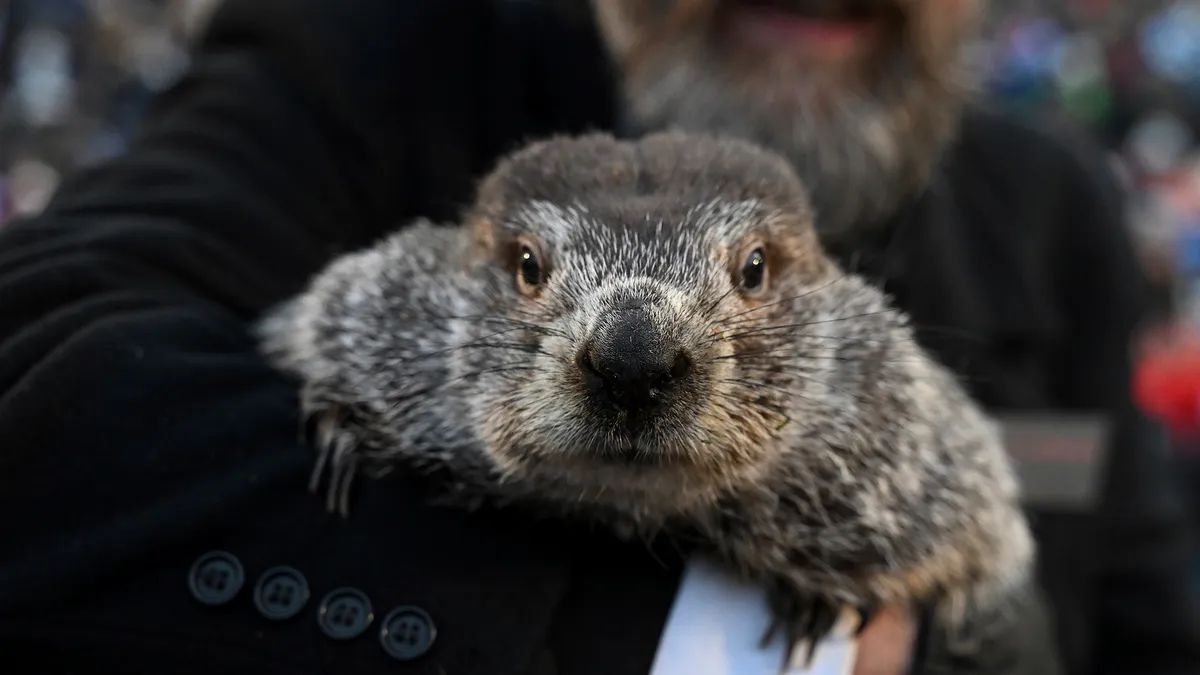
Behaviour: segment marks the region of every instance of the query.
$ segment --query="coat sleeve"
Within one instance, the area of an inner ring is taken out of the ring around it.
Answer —
[[[0,230],[0,533],[0,608],[104,574],[160,535],[175,511],[197,519],[226,507],[199,489],[208,480],[220,482],[221,467],[260,460],[241,453],[294,446],[296,434],[291,387],[266,367],[246,329],[266,308],[297,291],[336,252],[367,243],[415,209],[412,157],[403,150],[406,113],[387,107],[413,51],[439,41],[448,51],[476,18],[454,2],[338,2],[233,0],[217,15],[186,79],[159,101],[127,155],[69,179],[42,215]],[[469,89],[468,48],[439,64],[443,77]],[[233,491],[246,496],[252,486],[244,483]]]
[[[1146,305],[1145,284],[1136,261],[1119,188],[1099,154],[1084,156],[1082,152],[1071,157],[1071,166],[1066,167],[1061,220],[1064,229],[1051,254],[1059,275],[1060,303],[1066,318],[1063,352],[1055,355],[1056,399],[1069,407],[1109,410],[1112,423],[1097,522],[1096,598],[1095,673],[1132,674],[1200,672],[1200,610],[1189,570],[1194,563],[1191,527],[1169,465],[1169,445],[1164,431],[1135,408],[1130,384],[1132,340]]]

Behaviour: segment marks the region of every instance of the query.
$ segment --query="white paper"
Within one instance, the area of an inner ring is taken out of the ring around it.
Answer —
[[[783,639],[777,638],[763,648],[758,645],[771,620],[764,589],[736,578],[709,560],[694,559],[689,561],[657,651],[650,675],[849,675],[853,668],[855,643],[850,628],[852,614],[845,614],[831,635],[817,646],[811,663],[806,669],[803,662],[808,651],[802,644],[794,651],[792,664],[785,668]]]

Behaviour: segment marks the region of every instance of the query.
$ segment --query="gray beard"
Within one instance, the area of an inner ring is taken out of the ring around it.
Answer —
[[[816,226],[825,242],[846,242],[880,226],[925,185],[941,153],[955,133],[967,90],[956,66],[946,65],[946,71],[930,77],[918,77],[908,63],[896,63],[872,93],[828,92],[826,109],[818,114],[813,103],[817,87],[785,102],[774,92],[735,83],[721,73],[721,65],[705,64],[705,56],[676,53],[659,58],[626,80],[625,88],[631,124],[640,130],[673,128],[746,138],[780,153],[789,160],[809,190],[816,213]],[[770,80],[806,87],[803,74],[787,72]]]

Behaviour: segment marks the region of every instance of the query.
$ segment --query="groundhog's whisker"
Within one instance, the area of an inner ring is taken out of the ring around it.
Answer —
[[[720,378],[719,382],[738,384],[751,388],[758,389],[764,388],[776,391],[790,397],[797,393],[780,386],[761,381],[754,381],[742,378]]]
[[[750,372],[756,377],[763,377],[769,375],[779,375],[777,383],[764,382],[762,386],[781,389],[781,393],[792,394],[791,390],[785,387],[791,387],[792,381],[787,372],[778,370],[770,369],[763,365],[762,368],[754,368],[738,369]],[[757,387],[757,381],[753,382],[740,378],[728,378],[728,380],[721,380],[721,382],[734,382],[742,384],[747,387]]]
[[[721,302],[740,289],[738,285],[731,285],[730,289],[721,295],[708,306],[700,312],[700,316],[707,317],[719,306]]]
[[[746,359],[747,363],[738,363],[738,369],[755,370],[759,372],[783,372],[803,374],[811,376],[814,371],[803,366],[786,362],[792,358],[810,361],[842,361],[852,363],[861,362],[862,358],[857,358],[805,355],[790,355],[785,359],[771,356]],[[919,365],[923,362],[919,359],[906,360],[898,359],[881,359],[873,362],[882,365]],[[986,378],[965,374],[956,376],[963,382],[987,382]],[[921,381],[923,377],[913,377],[913,381]],[[760,361],[765,362],[761,365],[754,365]]]
[[[909,325],[915,336],[907,341],[919,344],[920,340],[915,339],[917,335],[931,335],[948,336],[978,343],[986,342],[985,338],[971,331],[949,327],[919,325],[910,323]],[[867,340],[854,336],[797,333],[796,335],[807,337],[835,340],[851,340],[860,341],[865,345],[878,345],[882,343]],[[730,335],[724,336],[725,340],[740,337],[743,333]],[[758,318],[748,318],[734,323],[747,323]],[[743,332],[748,334],[757,331],[757,327]],[[721,338],[714,337],[709,341],[716,341]],[[768,326],[762,328],[772,328]]]
[[[474,342],[476,343],[464,344],[454,349],[478,349],[482,348],[499,349],[504,349],[531,354],[539,354],[555,358],[555,355],[548,352],[535,345],[526,344],[514,342]]]
[[[852,343],[857,346],[872,347],[882,347],[890,345],[912,344],[916,342],[908,338],[889,337],[887,341],[877,340],[851,335],[835,335],[815,333],[798,332],[779,336],[791,338],[801,338],[807,340],[824,340],[839,341],[845,343]]]
[[[516,328],[529,331],[539,335],[549,335],[559,337],[566,337],[566,334],[561,331],[548,327],[529,322],[512,319],[503,319],[495,317],[460,317],[464,320],[470,320],[477,321],[484,324],[506,324]]]
[[[729,392],[716,391],[714,396],[761,408],[780,416],[787,416],[785,411],[788,410],[783,405],[764,400],[760,397],[742,396]]]
[[[498,364],[503,366],[516,365],[528,366],[531,370],[534,366],[531,364],[529,359],[521,359],[519,360],[513,360]],[[402,378],[406,378],[414,376],[422,372],[417,370],[401,371],[394,374]],[[508,350],[514,352],[533,353],[513,348]],[[548,356],[553,356],[544,352],[535,352],[537,353],[544,354]],[[435,387],[424,391],[436,391]]]
[[[850,357],[830,355],[804,354],[796,354],[796,358],[805,361],[832,361],[850,363],[862,363],[863,357]],[[873,363],[893,365],[914,365],[922,362],[918,359],[872,359]]]
[[[396,399],[388,409],[386,414],[393,415],[401,410],[401,406],[418,397],[425,396],[449,385],[464,380],[478,377],[485,374],[498,373],[513,371],[536,370],[536,366],[526,365],[506,365],[504,366],[482,369],[465,373],[442,381],[434,385],[405,393]]]
[[[740,321],[729,321],[746,315],[807,297],[829,288],[838,282],[850,278],[849,275],[843,274],[820,286],[797,295],[786,297],[773,302],[764,304],[723,317],[717,318],[710,322],[710,326],[719,324],[730,325],[746,321],[757,320],[752,318],[741,319]]]
[[[804,340],[827,341],[816,345],[810,345],[814,348],[833,349],[841,350],[853,347],[879,349],[904,345],[921,345],[913,338],[889,337],[887,341],[872,339],[851,335],[844,336],[840,335],[814,334],[798,332],[794,333],[778,333],[760,336],[765,339],[775,338],[784,342],[779,343],[801,348],[805,346]],[[826,346],[830,342],[835,343],[834,346]]]
[[[765,402],[738,397],[724,392],[714,394],[713,403],[719,410],[731,415],[739,415],[745,412],[744,407],[731,407],[725,404],[726,400],[743,406],[748,405],[762,407],[780,419],[773,425],[773,431],[779,431],[791,423],[792,419],[782,407]],[[802,412],[809,412],[815,409],[800,406],[796,407]]]
[[[434,356],[448,353],[458,349],[472,345],[502,335],[523,329],[520,326],[508,328],[485,335],[465,343],[450,346],[418,354],[405,358],[399,360],[400,364],[415,361],[422,361]]]
[[[535,323],[498,315],[488,315],[480,314],[478,315],[427,315],[431,318],[442,320],[461,320],[478,321],[484,323],[501,323],[523,328],[542,334],[566,338],[565,332]]]
[[[832,323],[887,314],[896,314],[895,310],[887,309],[876,311],[796,323],[770,325],[759,327],[732,334],[722,334],[709,339],[710,342],[725,340],[730,340],[777,331],[783,331],[797,329],[816,325]]]
[[[742,359],[750,357],[773,354],[784,356],[788,354],[776,354],[779,352],[790,349],[794,349],[796,346],[789,342],[774,345],[760,349],[737,352],[730,354],[714,356],[709,359],[709,362]]]
[[[760,305],[715,320],[711,323],[728,325],[757,320],[755,317],[745,316],[757,312],[808,297],[829,288],[840,281],[850,277],[844,274],[822,285],[799,294],[782,298],[773,302]],[[735,322],[731,319],[738,319],[738,317],[744,317]]]
[[[468,372],[446,381],[443,385],[456,381],[475,378],[486,374],[490,374],[510,372],[537,370],[536,366],[507,365],[498,367],[489,368]]]
[[[860,404],[868,404],[874,400],[865,392],[852,392],[846,390],[818,377],[815,377],[811,374],[798,371],[791,373],[799,378],[826,388],[840,395],[845,398]]]
[[[874,400],[863,393],[856,393],[847,391],[818,378],[807,376],[800,373],[793,373],[802,379],[806,380],[827,388],[845,398],[858,404],[868,404]],[[824,399],[812,397],[799,391],[787,391],[788,396],[799,396],[816,404],[818,409],[826,409],[831,406],[831,402]],[[746,382],[747,385],[759,386],[760,383],[754,383]]]
[[[528,302],[539,309],[541,313],[528,310],[521,307],[513,306],[511,302],[502,299],[497,303],[493,297],[493,304],[502,307],[505,311],[543,321],[555,315],[549,306],[542,301],[537,299],[527,299]]]
[[[779,361],[769,361],[769,365],[738,364],[739,369],[766,372],[782,372],[822,385],[851,399],[858,401],[868,401],[859,395],[839,389],[830,383],[813,376],[811,371],[802,367],[789,363],[793,355],[789,355],[785,358],[781,357]],[[763,361],[768,359],[760,358],[746,360],[750,361]],[[763,383],[752,382],[747,384],[758,386]]]

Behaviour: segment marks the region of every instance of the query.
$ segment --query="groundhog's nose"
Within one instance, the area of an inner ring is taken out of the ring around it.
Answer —
[[[578,360],[585,382],[594,396],[618,408],[633,413],[648,412],[660,405],[691,371],[693,362],[678,344],[664,337],[645,308],[619,309],[601,322],[592,338],[579,353]]]

